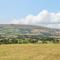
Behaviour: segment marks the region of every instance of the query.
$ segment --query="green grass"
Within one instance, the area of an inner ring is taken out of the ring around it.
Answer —
[[[21,45],[17,44],[13,44],[9,45],[0,45],[0,60],[60,60],[60,44],[19,44]]]

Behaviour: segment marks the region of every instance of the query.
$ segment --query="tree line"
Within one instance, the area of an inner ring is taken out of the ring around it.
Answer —
[[[59,43],[60,42],[59,39],[58,39],[51,37],[47,37],[49,36],[45,37],[38,35],[0,35],[0,44],[22,44],[35,43],[44,43],[42,44],[47,43],[45,44],[50,43]]]

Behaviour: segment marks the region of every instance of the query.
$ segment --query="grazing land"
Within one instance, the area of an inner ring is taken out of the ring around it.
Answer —
[[[60,44],[11,44],[3,45],[5,44],[1,45],[0,46],[0,60],[60,60]]]

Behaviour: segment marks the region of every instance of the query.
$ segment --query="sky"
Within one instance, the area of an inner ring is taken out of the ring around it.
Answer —
[[[46,26],[50,27],[48,26],[53,27],[57,27],[57,25],[59,29],[60,25],[60,0],[0,0],[0,24],[10,24],[8,23],[17,24],[25,24],[38,25],[42,25],[42,23],[45,27]]]

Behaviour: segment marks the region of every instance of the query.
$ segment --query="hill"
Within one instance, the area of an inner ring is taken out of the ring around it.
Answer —
[[[56,43],[60,43],[60,29],[54,29],[40,26],[24,25],[12,24],[0,24],[0,44],[19,44],[23,43],[21,44],[26,43],[52,43],[50,42]]]
[[[60,37],[60,29],[54,29],[40,26],[36,26],[28,25],[24,25],[12,24],[0,24],[0,34],[11,35],[22,35],[20,34],[27,35],[34,35],[47,36]]]

